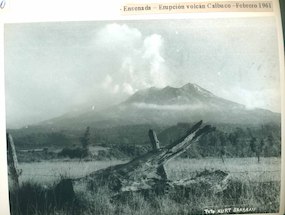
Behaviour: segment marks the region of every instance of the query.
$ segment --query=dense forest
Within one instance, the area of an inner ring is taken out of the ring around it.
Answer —
[[[281,130],[280,125],[272,124],[267,124],[258,126],[230,124],[216,124],[216,130],[204,136],[196,143],[189,148],[181,157],[197,158],[208,157],[219,157],[223,160],[227,157],[256,157],[259,161],[261,157],[279,157],[281,154]],[[176,141],[183,136],[192,125],[192,123],[179,123],[173,126],[151,125],[146,124],[138,125],[123,126],[104,128],[100,129],[90,128],[90,134],[89,141],[92,146],[98,146],[107,147],[109,150],[101,150],[96,158],[101,159],[107,158],[110,159],[114,158],[125,159],[133,158],[144,153],[150,149],[148,131],[150,128],[155,130],[161,143],[161,147]],[[49,130],[42,128],[33,129],[33,127],[7,131],[13,135],[16,148],[19,150],[27,149],[46,148],[66,149],[71,148],[80,148],[82,136],[85,130]]]

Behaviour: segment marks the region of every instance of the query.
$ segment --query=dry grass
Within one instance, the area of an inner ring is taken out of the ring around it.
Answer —
[[[187,178],[190,176],[194,176],[196,172],[207,169],[207,170],[216,169],[228,172],[234,177],[241,180],[242,179],[254,182],[280,181],[281,173],[280,174],[281,166],[281,162],[280,158],[262,158],[259,164],[256,158],[226,158],[224,164],[220,158],[193,159],[179,159],[169,162],[166,166],[169,178],[174,180],[183,178]]]
[[[113,161],[112,160],[106,161],[88,161],[88,162],[77,160],[67,160],[65,161],[47,161],[32,163],[20,163],[20,167],[23,173],[20,178],[21,182],[30,181],[37,182],[48,185],[59,179],[63,177],[68,178],[80,177],[97,170],[105,168],[112,165],[121,164],[127,161],[117,161],[119,160]]]
[[[258,165],[256,158],[230,158],[226,159],[224,164],[221,159],[215,158],[206,158],[204,159],[179,159],[169,162],[166,166],[168,177],[173,180],[188,178],[195,175],[198,171],[205,170],[218,169],[229,172],[236,178],[241,179],[258,182],[275,181],[280,181],[280,167],[281,163],[280,158],[262,158],[260,163]],[[70,178],[83,176],[91,172],[114,165],[123,163],[127,161],[116,160],[100,161],[92,161],[66,160],[64,161],[48,161],[29,163],[20,163],[20,168],[24,171],[21,177],[21,181],[32,181],[46,184],[50,184],[62,177]]]
[[[193,176],[198,172],[207,169],[218,169],[230,172],[233,176],[227,192],[216,194],[201,192],[202,189],[195,188],[190,196],[186,197],[177,195],[173,193],[161,196],[144,197],[140,194],[136,193],[126,198],[119,200],[110,199],[107,194],[108,190],[103,187],[95,193],[81,193],[80,191],[76,193],[76,198],[68,210],[65,208],[50,208],[50,213],[37,210],[30,213],[39,215],[44,214],[84,214],[82,215],[100,214],[104,215],[117,214],[147,215],[148,214],[166,215],[185,214],[202,214],[204,209],[215,209],[229,207],[252,207],[256,209],[256,212],[277,212],[279,205],[280,181],[280,159],[276,158],[263,158],[259,165],[255,158],[238,158],[226,159],[224,164],[221,159],[211,158],[206,159],[180,159],[169,162],[166,167],[169,178],[174,180]],[[39,184],[44,185],[53,183],[63,177],[75,177],[82,176],[93,171],[124,162],[122,161],[96,161],[90,162],[68,161],[58,161],[56,162],[21,163],[20,166],[23,170],[22,181],[36,184],[35,188],[40,189]],[[17,208],[15,201],[13,208]],[[15,211],[15,215],[22,214]],[[43,204],[41,201],[36,204]],[[33,209],[38,206],[33,205]]]

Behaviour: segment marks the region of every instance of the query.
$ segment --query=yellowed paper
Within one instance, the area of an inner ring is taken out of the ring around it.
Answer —
[[[130,4],[123,5],[120,10],[121,10],[123,15],[140,14],[150,14],[152,13],[157,14],[164,13],[168,14],[175,13],[173,14],[186,13],[192,13],[215,12],[273,12],[273,1],[251,1],[253,2],[247,1],[217,1],[213,2],[209,1],[207,2],[187,2],[163,3],[165,2],[157,3]]]

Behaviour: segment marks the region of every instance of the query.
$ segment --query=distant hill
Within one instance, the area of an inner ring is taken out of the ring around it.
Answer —
[[[99,127],[109,127],[125,125],[140,124],[174,125],[180,122],[194,122],[202,119],[204,122],[211,123],[251,124],[280,123],[281,115],[268,110],[256,108],[257,109],[248,109],[243,105],[224,99],[215,95],[209,91],[195,84],[189,83],[179,88],[168,86],[164,88],[157,88],[153,87],[138,91],[123,102],[119,104],[98,112],[90,111],[77,115],[68,114],[40,123],[40,125],[45,126],[49,125],[53,127],[70,128],[77,128],[88,126]]]

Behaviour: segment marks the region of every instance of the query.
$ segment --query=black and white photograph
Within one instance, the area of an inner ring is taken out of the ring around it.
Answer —
[[[4,27],[5,97],[8,171],[10,210],[12,215],[45,215],[54,214],[67,215],[90,214],[115,215],[236,214],[279,213],[281,180],[281,79],[276,18],[271,16],[250,17],[132,20],[76,21],[20,23],[7,23]]]

